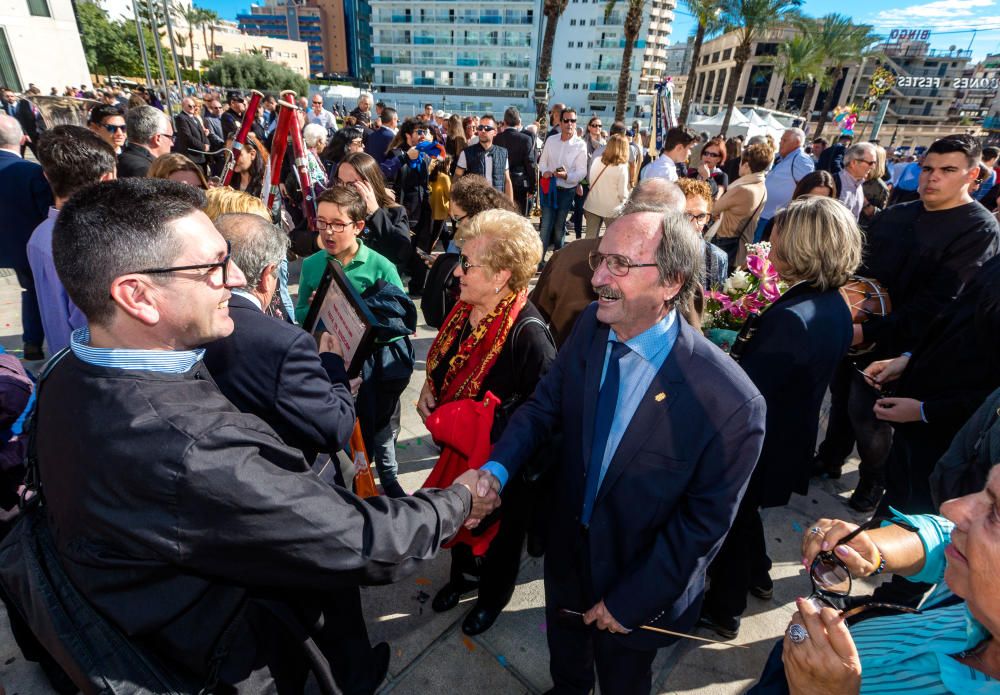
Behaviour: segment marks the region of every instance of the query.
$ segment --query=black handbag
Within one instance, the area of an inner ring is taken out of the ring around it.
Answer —
[[[124,693],[143,695],[170,695],[176,693],[209,693],[215,687],[218,669],[228,652],[238,621],[234,620],[220,638],[205,678],[179,674],[165,668],[107,621],[74,586],[60,564],[55,542],[47,523],[36,451],[37,400],[29,419],[25,490],[21,495],[20,516],[0,545],[0,593],[7,607],[13,630],[26,657],[40,656],[43,649],[84,695]],[[47,363],[38,379],[38,397],[47,375],[69,350],[63,350]]]

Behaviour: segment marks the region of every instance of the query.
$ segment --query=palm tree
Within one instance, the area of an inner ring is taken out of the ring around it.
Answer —
[[[215,26],[220,19],[219,15],[213,10],[205,8],[197,8],[201,14],[201,18],[199,24],[203,34],[203,40],[206,50],[206,54],[209,61],[216,58],[214,40]],[[211,41],[210,43],[206,31],[211,31]]]
[[[735,65],[729,79],[724,99],[726,106],[726,113],[720,132],[724,136],[727,131],[735,105],[737,91],[744,69],[752,54],[753,46],[767,31],[784,22],[789,14],[800,6],[802,0],[722,0],[721,22],[726,30],[735,32],[739,42],[733,53]]]
[[[537,69],[536,85],[547,85],[551,74],[552,54],[559,18],[566,8],[569,0],[543,0],[543,13],[546,19],[545,30],[542,41],[540,54]],[[547,100],[539,97],[536,92],[536,111],[538,120],[545,124],[547,108]]]
[[[203,18],[203,11],[193,6],[185,6],[178,2],[175,6],[177,7],[180,16],[187,25],[188,33],[187,41],[190,47],[191,62],[190,67],[196,70],[195,63],[194,34],[195,28],[201,25]],[[182,42],[178,41],[178,43],[183,50]]]
[[[700,60],[703,43],[705,38],[717,32],[721,27],[720,16],[722,11],[721,6],[721,0],[685,0],[685,3],[697,20],[698,24],[692,50],[691,63],[687,79],[682,107],[677,121],[682,125],[686,124],[695,87],[696,71]]]
[[[784,80],[779,104],[779,108],[786,111],[789,106],[789,95],[795,83],[800,82],[814,83],[818,74],[825,73],[822,54],[809,34],[804,33],[793,37],[780,45],[777,56],[771,61],[775,68],[775,73]]]
[[[820,110],[814,137],[820,137],[827,120],[827,114],[832,110],[836,96],[835,88],[846,72],[845,66],[857,62],[869,52],[872,46],[881,40],[872,30],[870,25],[855,25],[850,18],[836,13],[832,13],[816,19],[799,18],[796,23],[803,32],[810,34],[822,53],[825,64],[833,66],[830,77],[831,87],[827,89],[826,98]]]
[[[624,120],[628,97],[630,89],[631,67],[633,51],[642,27],[645,0],[627,0],[628,5],[623,24],[625,41],[620,70],[616,103],[615,119],[619,121]],[[609,22],[618,0],[607,0],[604,17],[605,22]]]

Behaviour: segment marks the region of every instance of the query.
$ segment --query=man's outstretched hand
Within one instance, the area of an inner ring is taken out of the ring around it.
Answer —
[[[500,506],[499,492],[500,488],[499,481],[488,472],[478,469],[470,469],[458,477],[454,482],[465,486],[472,493],[473,501],[471,512],[464,525],[469,529],[475,528],[483,518]]]

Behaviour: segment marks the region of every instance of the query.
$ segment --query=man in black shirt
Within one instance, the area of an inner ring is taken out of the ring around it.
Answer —
[[[925,333],[932,319],[950,303],[985,262],[998,253],[1000,230],[994,217],[969,195],[968,189],[977,176],[981,148],[976,140],[963,134],[937,140],[929,149],[922,165],[919,184],[920,200],[892,206],[874,219],[869,230],[861,275],[877,279],[888,291],[894,308],[888,317],[871,317],[863,324],[855,324],[854,345],[874,342],[875,348],[863,357],[845,361],[831,383],[831,413],[826,437],[818,453],[820,469],[835,478],[856,438],[861,462],[859,485],[850,499],[853,508],[868,512],[876,507],[885,487],[885,462],[893,435],[889,424],[874,417],[875,392],[854,370],[878,359],[893,357],[914,349]]]
[[[227,97],[229,108],[220,118],[223,132],[223,139],[227,140],[235,135],[240,129],[246,108],[246,103],[244,98],[240,92],[234,91],[229,91]]]
[[[494,144],[505,148],[508,153],[508,164],[513,190],[514,199],[520,213],[525,216],[529,215],[528,196],[534,192],[536,188],[537,165],[535,151],[535,144],[533,136],[521,131],[521,118],[517,108],[512,106],[505,110],[500,132],[494,139]]]

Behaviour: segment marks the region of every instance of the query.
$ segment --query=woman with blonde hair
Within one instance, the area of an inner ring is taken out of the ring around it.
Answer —
[[[614,210],[628,198],[630,189],[628,160],[629,156],[629,144],[625,135],[617,134],[611,136],[600,158],[592,162],[588,177],[590,184],[589,192],[583,206],[586,222],[587,238],[598,238],[602,225],[609,223]]]
[[[494,209],[481,212],[460,227],[456,238],[462,252],[454,274],[460,285],[460,298],[444,322],[426,357],[426,380],[417,402],[418,412],[438,442],[448,444],[439,428],[461,416],[463,403],[481,402],[489,391],[499,399],[493,420],[485,423],[488,441],[495,442],[513,411],[528,399],[556,356],[555,345],[538,310],[528,300],[528,285],[542,256],[541,240],[530,222],[515,212]],[[433,598],[432,608],[439,613],[457,607],[462,595],[478,589],[478,600],[461,624],[464,634],[475,635],[488,629],[509,601],[515,585],[530,512],[526,480],[515,477],[505,485],[502,515],[494,536],[460,533],[457,544],[453,547],[450,580]],[[447,445],[428,481],[436,487],[456,463]],[[471,434],[460,426],[464,436]]]
[[[149,178],[168,179],[189,185],[206,191],[209,185],[202,169],[187,157],[178,153],[168,153],[158,156],[152,163],[145,177]]]
[[[887,153],[884,147],[876,145],[876,165],[870,169],[862,186],[862,190],[865,200],[859,219],[859,224],[865,230],[876,215],[887,206],[890,192],[885,181],[887,170]]]
[[[820,408],[828,385],[851,344],[853,333],[851,312],[838,290],[849,281],[861,261],[862,234],[851,213],[838,201],[828,197],[808,196],[795,200],[775,215],[768,261],[790,287],[757,317],[746,321],[732,352],[766,400],[767,416],[764,446],[731,530],[708,572],[712,582],[703,606],[701,624],[729,640],[737,635],[748,592],[766,601],[774,594],[759,508],[785,506],[794,492],[802,494],[807,491],[819,423]]]

